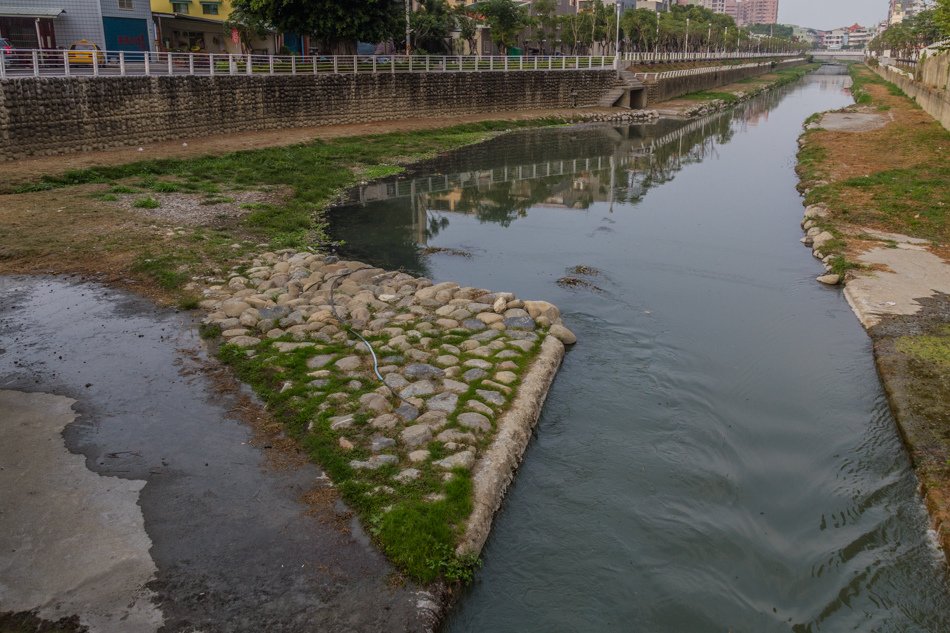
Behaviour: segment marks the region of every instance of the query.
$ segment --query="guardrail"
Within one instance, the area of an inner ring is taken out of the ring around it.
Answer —
[[[640,72],[634,73],[636,77],[642,81],[654,82],[660,80],[678,77],[698,75],[729,70],[734,70],[757,67],[768,65],[768,62],[757,62],[755,63],[739,64],[712,66],[657,72]],[[782,63],[787,63],[797,61],[804,61],[805,57],[784,60]]]
[[[495,56],[412,56],[398,55],[366,56],[321,56],[213,54],[161,52],[26,50],[0,51],[0,79],[24,77],[119,76],[154,76],[277,75],[305,75],[377,73],[550,71],[568,71],[615,68],[616,56],[545,56],[523,57]]]
[[[626,53],[621,56],[622,60],[633,62],[664,62],[742,59],[788,57],[801,56],[799,52],[788,53],[762,52],[738,52],[710,51],[708,52],[694,52],[690,53],[678,52],[634,52]]]

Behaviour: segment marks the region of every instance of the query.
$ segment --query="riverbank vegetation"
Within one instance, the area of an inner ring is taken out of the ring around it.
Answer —
[[[547,118],[530,120],[490,121],[438,129],[330,139],[301,144],[194,158],[151,160],[51,174],[27,183],[0,183],[0,273],[75,273],[104,276],[113,281],[135,287],[153,297],[190,309],[197,298],[189,291],[193,278],[214,278],[254,250],[319,246],[327,242],[322,210],[345,189],[357,183],[399,173],[407,164],[491,137],[509,129],[564,124],[564,119]]]
[[[843,113],[863,116],[871,123],[864,129],[841,130],[823,127],[824,115],[810,117],[802,137],[797,169],[807,205],[824,205],[828,215],[812,218],[816,225],[835,236],[834,241],[821,247],[824,253],[837,253],[835,273],[845,274],[861,266],[860,254],[873,248],[898,248],[899,234],[924,241],[922,246],[946,262],[950,259],[950,224],[947,220],[950,197],[950,133],[893,85],[862,64],[850,67],[856,104],[844,109]],[[874,342],[876,360],[893,408],[908,446],[944,550],[950,552],[950,325],[950,296],[939,294],[920,300],[921,310],[912,316],[886,317],[868,330]]]

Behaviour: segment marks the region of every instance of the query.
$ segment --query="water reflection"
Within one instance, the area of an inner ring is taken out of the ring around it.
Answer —
[[[657,124],[615,127],[603,125],[567,129],[530,131],[508,135],[413,168],[413,174],[376,182],[353,189],[344,198],[342,204],[330,212],[332,237],[344,242],[343,252],[356,258],[373,257],[391,267],[427,275],[426,245],[450,226],[454,213],[474,217],[481,223],[495,223],[505,227],[526,216],[529,209],[557,208],[584,211],[596,202],[637,205],[653,187],[669,182],[686,166],[716,155],[718,146],[729,142],[733,135],[769,115],[770,99],[748,103],[744,108],[690,121],[664,120]]]
[[[433,161],[408,176],[354,191],[351,205],[331,213],[332,235],[346,240],[345,253],[373,263],[555,302],[579,337],[549,395],[538,430],[485,549],[484,565],[445,627],[452,633],[543,631],[685,633],[777,633],[950,631],[950,607],[942,563],[927,536],[927,518],[874,368],[868,339],[840,293],[813,282],[821,267],[799,243],[802,208],[793,167],[802,122],[813,112],[848,105],[844,77],[822,76],[753,101],[736,110],[694,122],[667,121],[655,126],[596,126],[519,133]],[[578,263],[589,267],[601,292],[558,286],[557,280]],[[427,247],[469,251],[472,257],[425,253]]]

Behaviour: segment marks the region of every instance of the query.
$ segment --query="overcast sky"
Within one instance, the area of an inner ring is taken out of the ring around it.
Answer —
[[[888,0],[779,0],[779,22],[827,30],[838,27],[859,23],[866,26],[879,22],[885,18],[888,10]]]

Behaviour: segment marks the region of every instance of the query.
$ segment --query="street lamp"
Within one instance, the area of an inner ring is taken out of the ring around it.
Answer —
[[[689,50],[689,31],[690,19],[691,18],[687,17],[686,22],[686,35],[684,45],[684,52],[688,54]]]
[[[707,59],[710,55],[711,47],[712,23],[711,22],[709,25],[707,37],[707,54],[706,52]]]
[[[655,57],[658,57],[659,50],[660,32],[660,12],[658,7],[656,13],[657,21],[656,28],[655,51]]]
[[[621,0],[616,0],[616,29],[615,52],[616,67],[619,71],[620,63],[620,22],[622,5]]]

